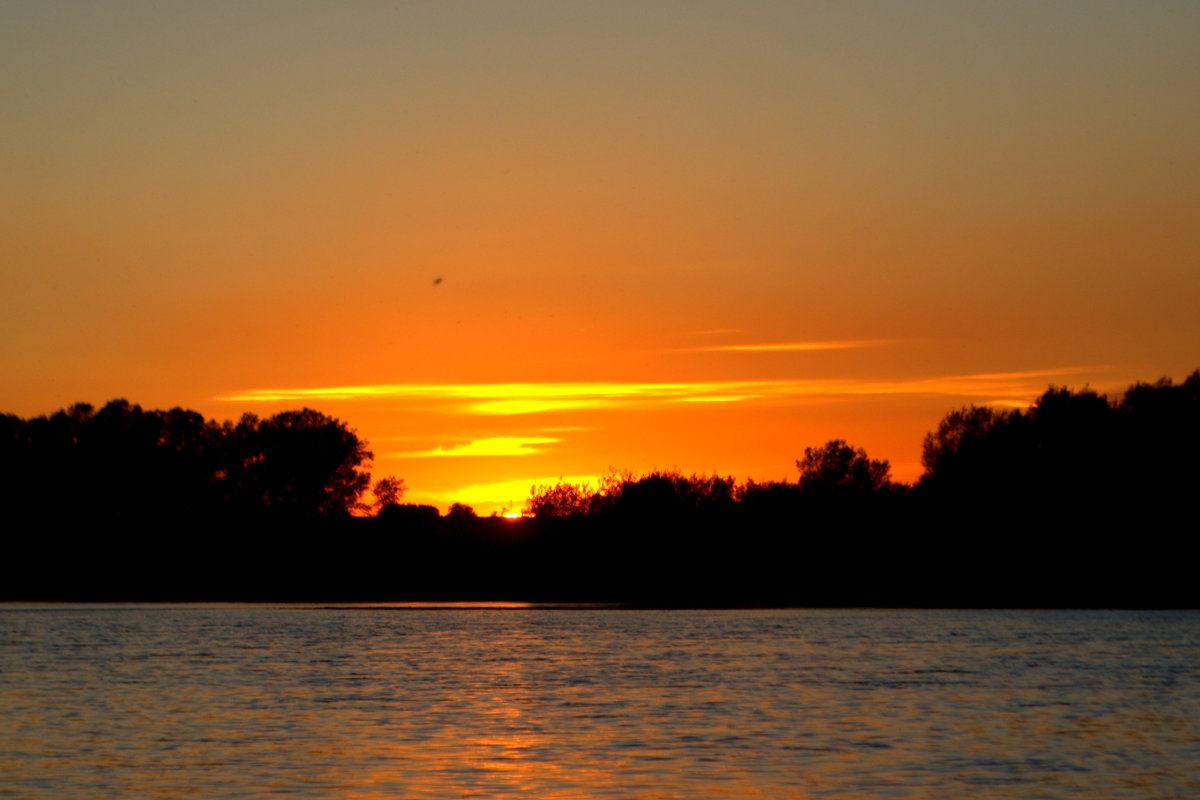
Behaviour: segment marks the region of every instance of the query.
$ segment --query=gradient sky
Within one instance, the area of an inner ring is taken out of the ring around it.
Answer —
[[[481,513],[524,499],[532,482],[659,467],[768,479],[792,478],[802,449],[839,437],[891,461],[897,478],[917,477],[921,438],[948,410],[972,402],[1028,403],[1050,384],[1118,390],[1133,380],[1183,376],[1200,365],[1200,8],[1196,2],[866,3],[765,2],[325,3],[7,2],[0,10],[0,411],[28,416],[120,396],[154,409],[181,405],[220,419],[311,406],[349,422],[375,450],[374,474],[404,477],[412,502],[472,502]]]

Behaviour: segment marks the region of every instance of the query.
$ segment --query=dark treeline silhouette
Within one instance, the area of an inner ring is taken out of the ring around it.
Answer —
[[[1200,369],[1183,381],[1134,385],[1118,398],[1053,386],[1026,410],[968,406],[948,413],[923,442],[923,476],[912,486],[892,481],[888,464],[839,439],[805,449],[794,479],[766,483],[670,470],[607,473],[595,487],[564,482],[532,488],[522,520],[482,517],[459,503],[442,516],[435,507],[400,503],[404,482],[390,476],[375,482],[375,508],[362,505],[371,453],[345,424],[309,409],[219,424],[186,410],[150,411],[116,400],[97,411],[84,404],[35,420],[0,416],[0,464],[6,523],[3,597],[11,599],[161,599],[348,601],[499,599],[675,605],[865,605],[896,606],[1197,607],[1200,598],[1189,555],[1195,535],[1195,499],[1200,482]]]
[[[310,409],[282,413],[263,419],[248,413],[237,422],[216,423],[186,409],[145,410],[124,400],[113,400],[98,410],[81,403],[51,415],[24,420],[12,415],[0,415],[0,501],[2,505],[4,598],[121,599],[210,597],[252,586],[261,574],[267,586],[299,559],[297,549],[309,552],[308,532],[345,525],[369,482],[370,451],[345,424]]]
[[[237,422],[217,423],[189,410],[148,411],[125,400],[113,400],[97,411],[89,404],[77,404],[51,415],[26,420],[10,415],[0,416],[0,473],[8,514],[34,522],[83,521],[120,524],[181,522],[193,519],[271,517],[289,521],[333,517],[354,512],[369,482],[370,451],[345,424],[310,409],[284,412],[265,419],[247,413]]]

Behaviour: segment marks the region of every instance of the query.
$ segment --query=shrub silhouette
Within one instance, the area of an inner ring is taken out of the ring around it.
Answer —
[[[563,517],[588,513],[591,507],[593,494],[586,483],[577,485],[561,480],[553,484],[541,484],[531,487],[529,498],[525,502],[522,512],[537,517]]]

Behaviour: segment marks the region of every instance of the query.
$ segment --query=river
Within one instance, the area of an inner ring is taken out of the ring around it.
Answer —
[[[1200,612],[828,610],[658,610],[520,607],[106,606],[0,605],[0,797],[9,798],[875,798],[1200,798]]]

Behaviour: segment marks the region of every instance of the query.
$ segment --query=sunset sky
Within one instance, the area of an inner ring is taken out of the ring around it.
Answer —
[[[344,420],[372,444],[375,474],[403,477],[413,503],[468,502],[483,514],[525,499],[532,483],[659,467],[763,479],[793,478],[802,449],[839,437],[891,461],[897,479],[918,477],[921,439],[948,410],[970,403],[1027,404],[1050,384],[1118,391],[1136,379],[1181,378],[1200,365],[1200,2],[429,2],[5,2],[0,18],[0,411],[30,416],[122,396],[151,409],[184,406],[221,420],[309,406]]]

